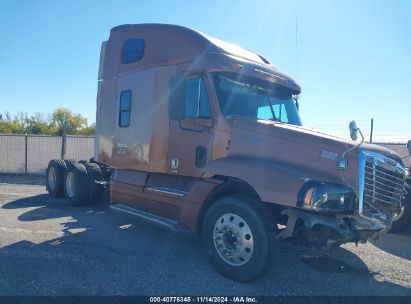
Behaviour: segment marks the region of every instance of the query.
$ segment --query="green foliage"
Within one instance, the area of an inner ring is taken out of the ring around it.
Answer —
[[[94,124],[96,123],[92,123],[91,125],[86,127],[86,128],[79,130],[78,134],[81,135],[90,136],[94,136],[95,132],[96,125]]]
[[[31,116],[24,112],[20,112],[13,116],[8,112],[0,115],[0,133],[29,134],[59,135],[62,136],[66,125],[66,135],[82,135],[93,136],[95,131],[95,124],[87,125],[87,119],[80,114],[73,114],[69,109],[63,108],[58,109],[54,110],[52,114],[46,117],[41,113],[37,113]]]
[[[53,111],[52,116],[51,125],[57,129],[57,135],[63,135],[64,129],[66,125],[66,134],[78,135],[81,130],[87,128],[87,119],[79,114],[74,114],[68,109],[64,108],[60,108]]]

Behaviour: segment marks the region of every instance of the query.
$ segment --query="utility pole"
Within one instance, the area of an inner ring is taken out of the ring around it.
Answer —
[[[373,135],[373,131],[374,121],[372,117],[371,121],[371,125],[370,138],[370,143],[372,143]]]

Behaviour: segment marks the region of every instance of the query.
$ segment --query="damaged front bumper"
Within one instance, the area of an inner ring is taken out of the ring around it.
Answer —
[[[282,212],[288,216],[287,227],[280,233],[279,238],[301,237],[309,245],[319,248],[330,248],[347,242],[364,243],[370,238],[376,239],[382,234],[390,229],[392,224],[392,216],[401,210],[403,196],[405,195],[405,170],[402,164],[381,154],[371,151],[359,150],[358,155],[358,186],[355,190],[347,185],[331,183],[326,181],[319,181],[309,180],[303,185],[298,194],[296,208],[287,209]]]
[[[288,220],[286,228],[280,233],[279,238],[284,239],[292,237],[297,237],[302,238],[308,245],[316,248],[327,249],[338,246],[342,244],[351,242],[358,243],[364,243],[370,238],[376,239],[385,232],[390,229],[392,220],[388,219],[384,222],[374,219],[362,216],[354,217],[345,217],[327,216],[299,209],[285,209],[282,213],[288,216]]]

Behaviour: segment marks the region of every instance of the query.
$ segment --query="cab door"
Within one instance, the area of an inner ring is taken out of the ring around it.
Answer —
[[[145,200],[148,211],[168,219],[179,221],[185,204],[184,197],[198,178],[202,176],[202,168],[212,157],[213,129],[212,110],[206,78],[202,75],[192,75],[184,77],[176,77],[171,80],[169,106],[169,136],[167,160],[167,174],[155,173],[149,173],[145,189]]]
[[[210,93],[207,78],[202,74],[193,74],[183,77],[176,77],[172,79],[169,108],[170,116],[168,154],[168,173],[192,177],[202,177],[202,169],[208,161],[212,159],[213,129],[212,104],[210,101]]]

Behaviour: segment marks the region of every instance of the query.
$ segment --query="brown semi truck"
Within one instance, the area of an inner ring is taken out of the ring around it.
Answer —
[[[276,69],[270,62],[260,55],[191,29],[175,25],[142,24],[118,26],[112,29],[108,40],[102,43],[99,68],[95,144],[95,157],[89,161],[51,160],[47,172],[47,189],[52,196],[64,196],[74,206],[96,201],[104,188],[109,189],[112,208],[171,226],[194,231],[200,235],[212,263],[223,275],[239,281],[251,281],[262,275],[275,259],[282,239],[296,237],[315,247],[328,248],[349,242],[364,242],[390,229],[392,218],[401,211],[401,200],[405,193],[405,170],[400,157],[390,150],[374,145],[349,141],[304,128],[298,110],[299,85]],[[359,130],[353,123],[350,129],[354,140]],[[279,224],[286,226],[280,231]]]

